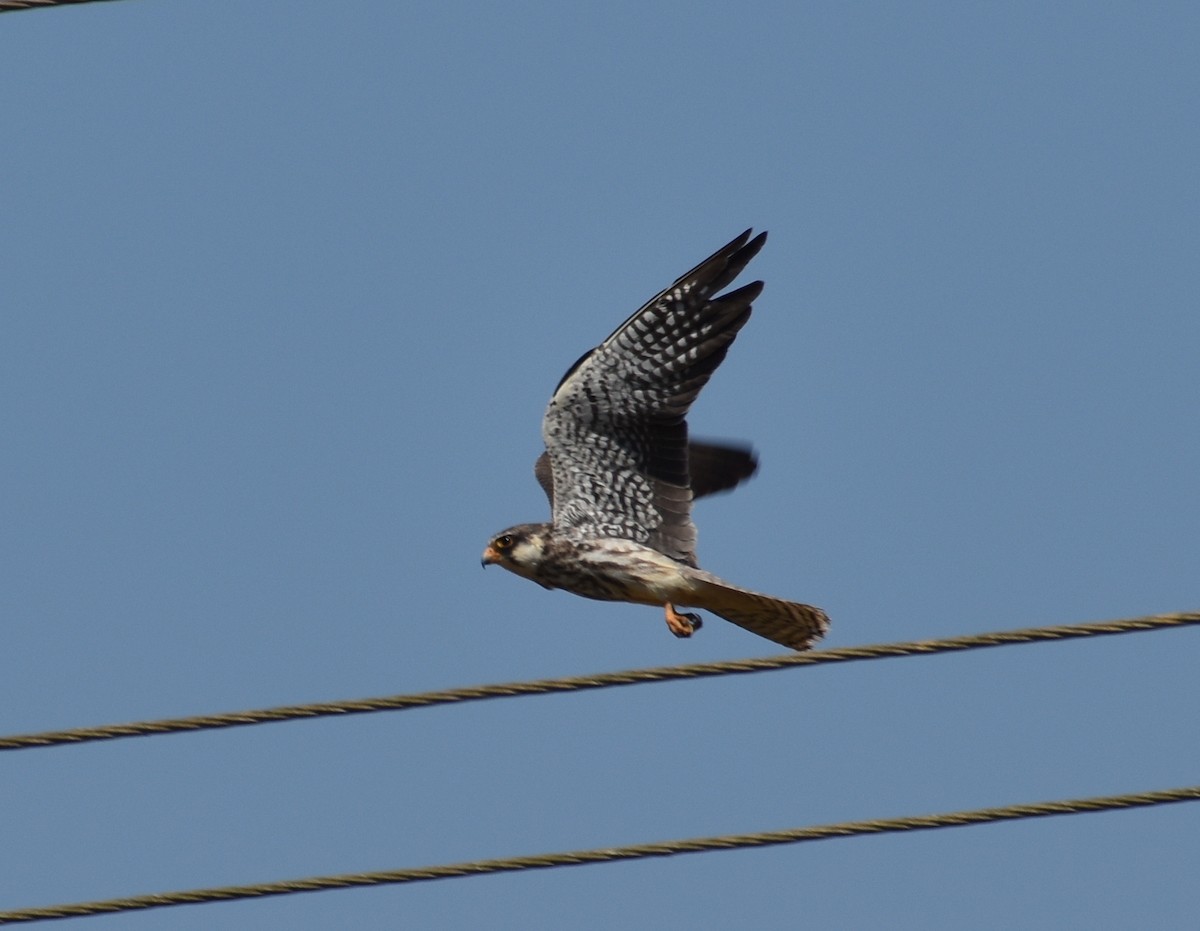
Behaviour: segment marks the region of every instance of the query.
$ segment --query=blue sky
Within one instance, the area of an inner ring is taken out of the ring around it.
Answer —
[[[748,587],[824,606],[833,647],[1200,608],[1200,419],[1196,397],[1200,315],[1200,10],[1193,4],[604,4],[188,3],[140,0],[0,16],[0,131],[7,155],[0,276],[0,425],[2,429],[0,734],[774,653],[771,645],[714,618],[689,642],[672,639],[654,609],[586,602],[477,565],[490,534],[547,512],[531,473],[545,400],[564,369],[648,297],[748,225],[772,233],[744,280],[767,281],[751,322],[692,413],[694,434],[752,440],[763,466],[750,485],[697,507],[702,566]],[[0,759],[0,908],[1196,784],[1197,630],[1182,631],[5,754]],[[1200,805],[85,919],[89,928],[537,927],[1180,928],[1195,925]]]

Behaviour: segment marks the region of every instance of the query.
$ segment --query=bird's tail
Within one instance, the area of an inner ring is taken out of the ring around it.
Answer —
[[[747,630],[788,648],[800,651],[810,649],[828,630],[830,618],[819,608],[805,604],[787,601],[736,587],[704,572],[708,579],[696,579],[696,597],[688,604],[711,612]]]

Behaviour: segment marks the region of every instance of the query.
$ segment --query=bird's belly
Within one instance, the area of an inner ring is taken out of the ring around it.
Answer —
[[[590,599],[658,605],[677,600],[689,590],[686,574],[687,567],[665,555],[633,541],[610,538],[605,538],[577,547],[569,560],[557,561],[550,572],[542,573],[539,581]]]

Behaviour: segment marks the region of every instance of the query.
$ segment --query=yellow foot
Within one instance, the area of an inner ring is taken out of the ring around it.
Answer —
[[[688,638],[697,630],[701,628],[702,624],[700,616],[694,613],[681,613],[675,610],[673,605],[668,602],[665,606],[665,617],[668,628],[673,635],[679,638]]]

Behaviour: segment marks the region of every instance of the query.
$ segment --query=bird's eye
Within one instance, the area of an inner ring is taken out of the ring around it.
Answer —
[[[510,534],[504,534],[496,538],[495,543],[496,548],[502,550],[510,549],[514,544],[515,540],[514,536]]]

